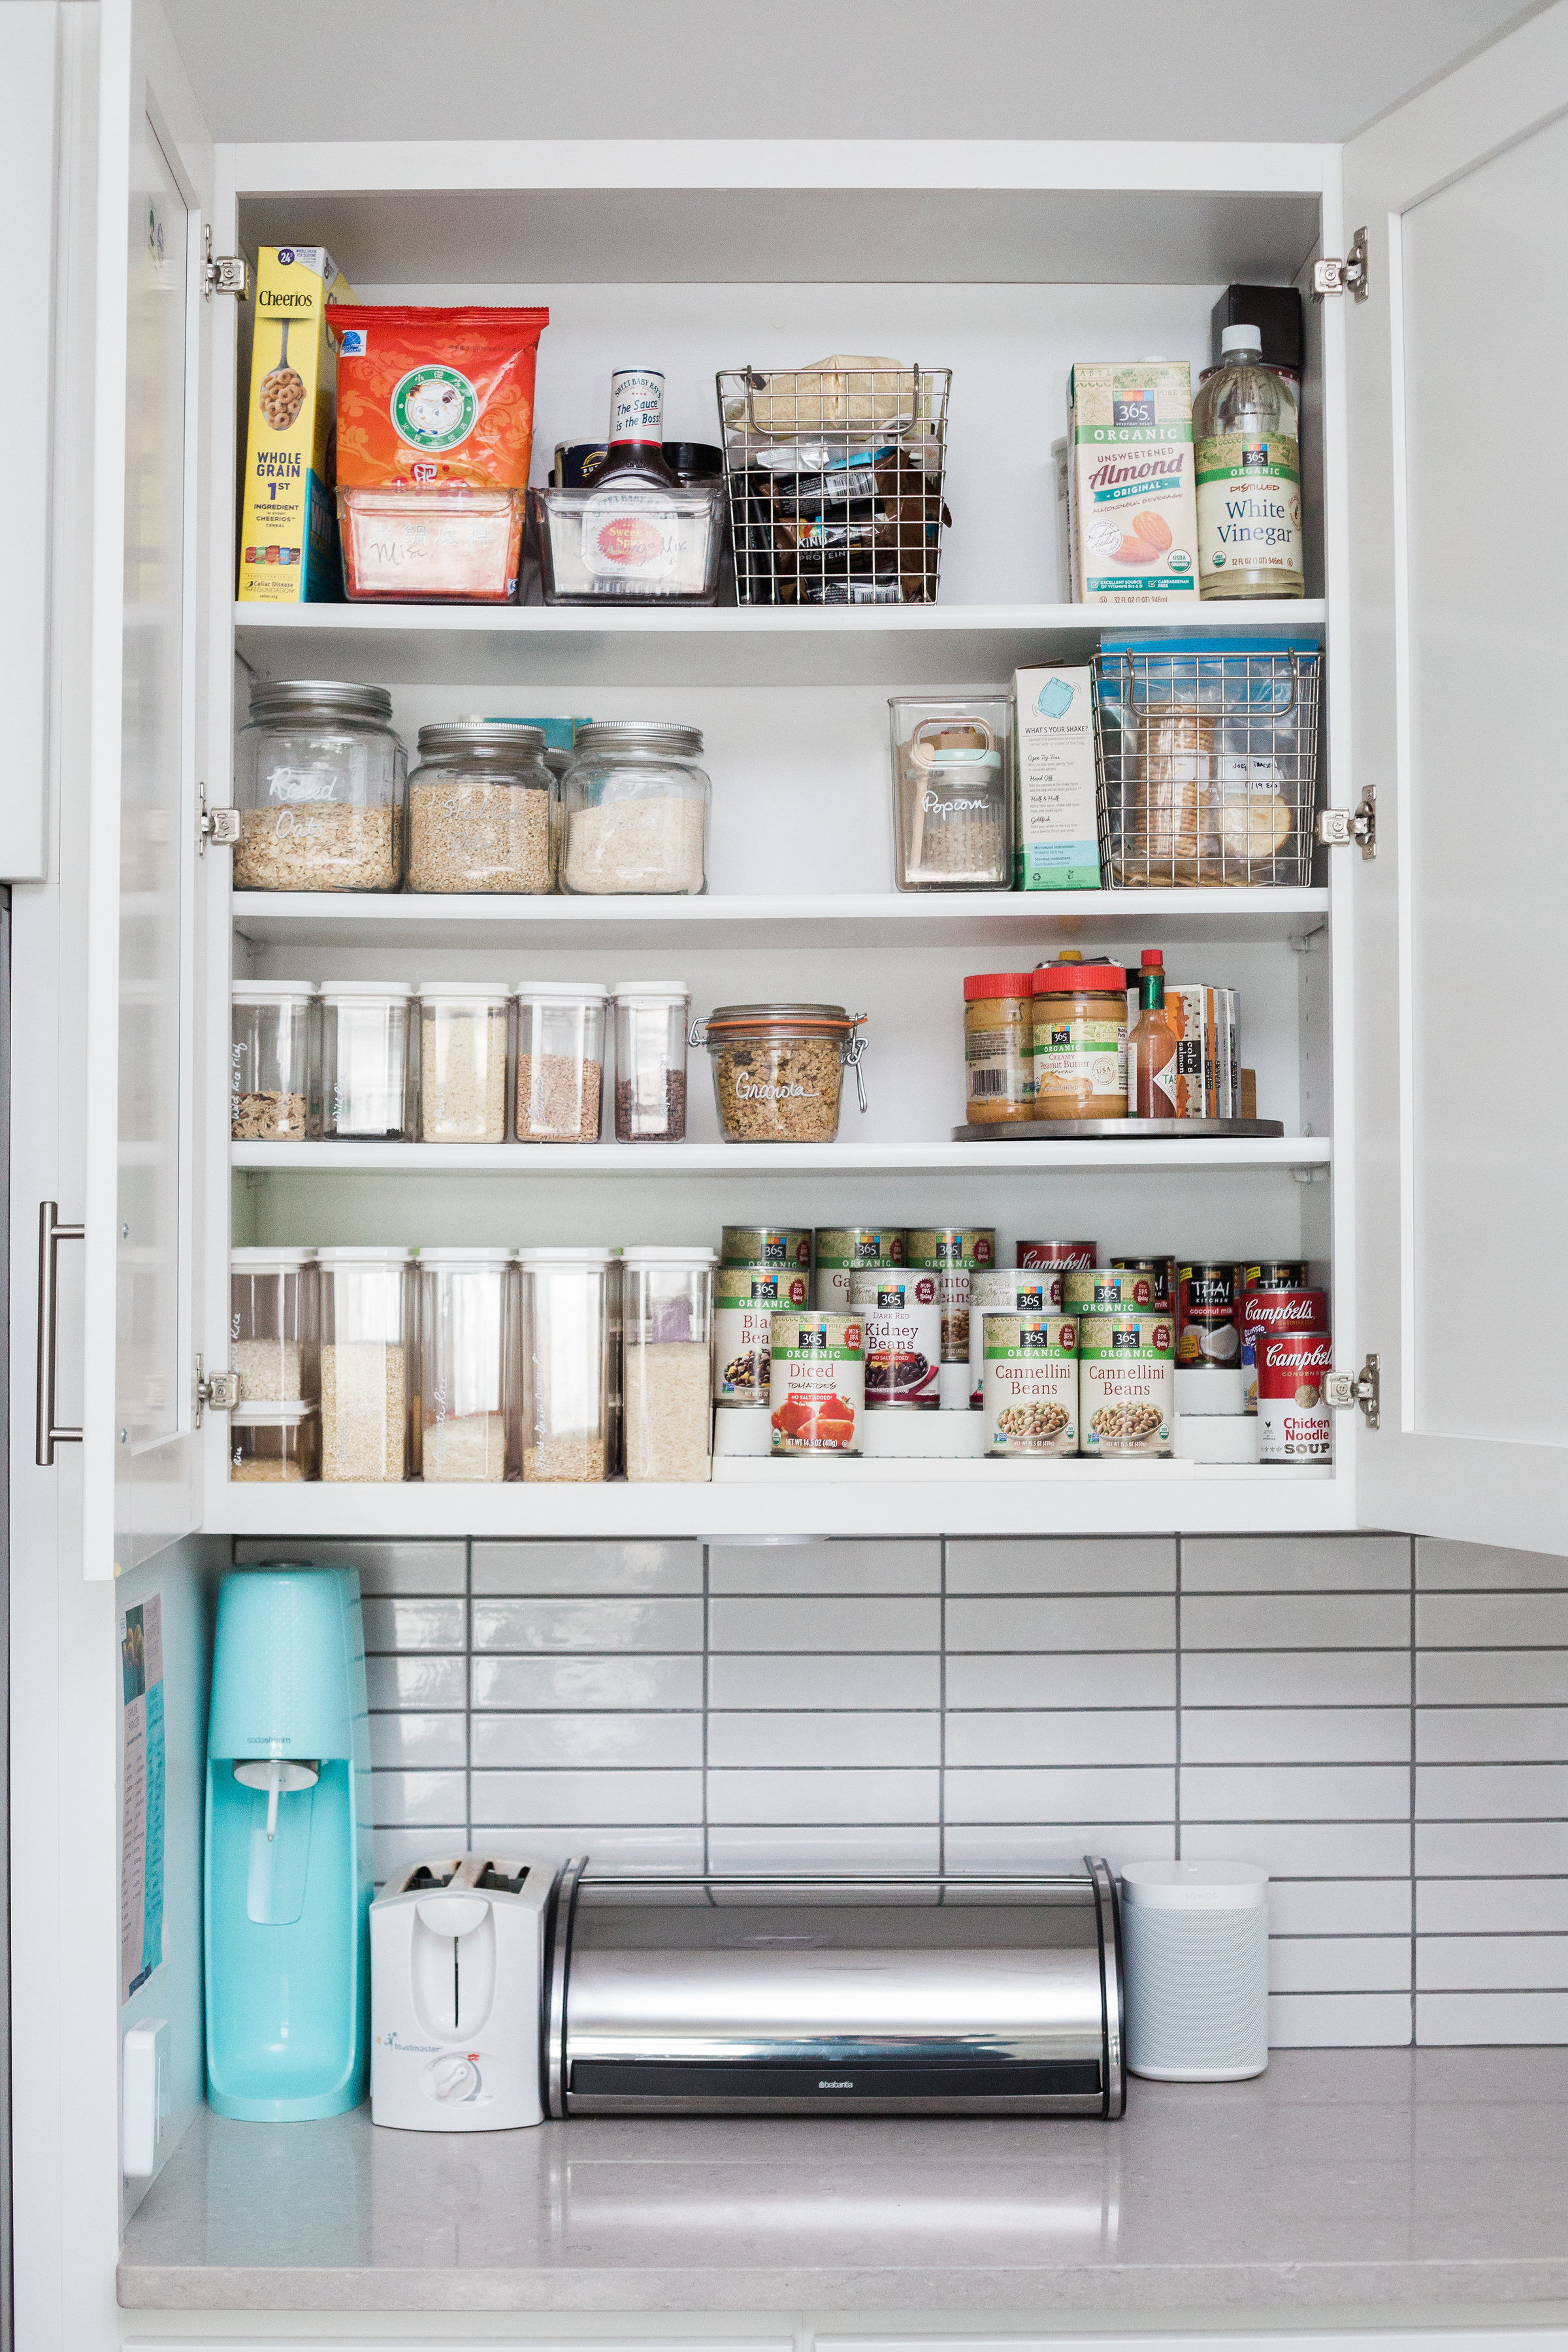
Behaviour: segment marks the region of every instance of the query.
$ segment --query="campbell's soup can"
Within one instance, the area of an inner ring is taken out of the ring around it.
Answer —
[[[1063,1276],[1062,1308],[1080,1316],[1092,1313],[1133,1312],[1154,1309],[1154,1276],[1144,1270],[1125,1265],[1068,1270]],[[1168,1307],[1159,1310],[1169,1313]]]
[[[1126,1311],[1079,1318],[1079,1452],[1106,1457],[1170,1455],[1173,1448],[1173,1382],[1175,1332],[1173,1318],[1167,1313]]]
[[[719,1266],[713,1276],[713,1393],[715,1403],[726,1407],[767,1407],[769,1399],[772,1313],[782,1307],[805,1307],[809,1302],[809,1274],[797,1265],[766,1267]]]
[[[935,1275],[910,1267],[885,1267],[852,1274],[849,1304],[864,1326],[865,1397],[867,1409],[938,1408],[942,1340],[942,1313]]]
[[[889,1265],[902,1266],[907,1257],[905,1230],[879,1227],[853,1227],[838,1229],[816,1229],[815,1237],[816,1276],[815,1303],[821,1310],[843,1314],[849,1310],[849,1283],[853,1273]]]
[[[1016,1245],[1016,1263],[1019,1269],[1053,1268],[1060,1270],[1091,1268],[1098,1263],[1098,1245],[1089,1242],[1019,1240]],[[1052,1303],[1060,1306],[1060,1297]]]
[[[822,1454],[858,1455],[861,1450],[861,1429],[865,1407],[863,1328],[858,1317],[807,1309],[797,1312],[775,1312],[771,1318],[770,1347],[771,1452],[775,1457]]]
[[[972,1410],[984,1409],[984,1318],[989,1312],[1037,1317],[1060,1310],[1061,1267],[1053,1266],[976,1269],[971,1279],[968,1376],[970,1384],[969,1402]]]
[[[1320,1289],[1280,1287],[1270,1289],[1247,1289],[1242,1304],[1242,1358],[1246,1384],[1246,1412],[1256,1414],[1258,1405],[1258,1351],[1266,1337],[1302,1331],[1330,1332],[1327,1294]]]
[[[798,1229],[725,1225],[721,1230],[720,1265],[730,1267],[789,1267],[809,1276],[812,1263],[812,1234],[808,1229]]]
[[[1328,1464],[1331,1458],[1331,1413],[1324,1400],[1324,1387],[1332,1364],[1332,1344],[1328,1333],[1321,1331],[1292,1331],[1279,1335],[1260,1334],[1258,1343],[1258,1457],[1262,1464]]]
[[[1178,1364],[1184,1370],[1211,1369],[1235,1370],[1241,1361],[1242,1269],[1229,1262],[1194,1262],[1181,1265],[1178,1271]]]
[[[1140,1297],[1139,1305],[1146,1303],[1162,1311],[1173,1311],[1176,1306],[1177,1268],[1174,1257],[1157,1257],[1140,1259],[1123,1255],[1112,1257],[1110,1264],[1113,1268],[1138,1273],[1147,1277],[1150,1286],[1148,1301]]]
[[[994,1457],[1073,1454],[1078,1449],[1079,1377],[1076,1321],[1060,1313],[988,1314],[982,1316],[986,1453]]]

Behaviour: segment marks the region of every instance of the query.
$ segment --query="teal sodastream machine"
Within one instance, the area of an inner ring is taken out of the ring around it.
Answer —
[[[356,2105],[365,2094],[368,2048],[368,1911],[372,1895],[366,1679],[358,1577],[354,1570],[285,1563],[237,1570],[225,1577],[218,1596],[207,1752],[204,1915],[208,2102],[218,2114],[248,2121],[321,2119]]]

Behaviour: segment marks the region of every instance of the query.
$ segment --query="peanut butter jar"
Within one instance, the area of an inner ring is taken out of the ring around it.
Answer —
[[[1037,968],[1032,975],[1032,1020],[1033,1100],[1028,1116],[1039,1119],[1102,1119],[1127,1116],[1127,974],[1122,965],[1100,961],[1087,964],[1075,951],[1066,950],[1055,962]]]

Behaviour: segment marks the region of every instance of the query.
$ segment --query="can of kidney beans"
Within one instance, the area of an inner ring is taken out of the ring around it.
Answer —
[[[1266,1464],[1327,1464],[1331,1458],[1331,1414],[1322,1397],[1327,1376],[1332,1365],[1332,1344],[1326,1332],[1292,1330],[1282,1334],[1259,1333],[1258,1343],[1258,1396],[1259,1461]]]
[[[1241,1357],[1242,1270],[1232,1263],[1194,1261],[1178,1268],[1178,1363],[1182,1368],[1236,1370]]]
[[[771,1318],[770,1350],[771,1450],[774,1456],[832,1454],[854,1455],[860,1454],[864,1396],[863,1326],[858,1317],[807,1310],[774,1313]]]
[[[850,1308],[864,1324],[864,1371],[866,1409],[907,1408],[935,1409],[939,1404],[942,1318],[936,1276],[931,1273],[900,1265],[856,1272],[850,1277]]]
[[[1124,1255],[1110,1259],[1112,1267],[1131,1272],[1146,1278],[1148,1288],[1147,1298],[1141,1294],[1137,1302],[1140,1307],[1146,1306],[1157,1311],[1167,1313],[1173,1311],[1176,1302],[1176,1260],[1173,1257],[1156,1257],[1138,1259]]]
[[[1053,1268],[1061,1271],[1093,1267],[1098,1263],[1098,1244],[1086,1242],[1035,1241],[1020,1240],[1016,1244],[1016,1264],[1018,1268]],[[1053,1308],[1062,1304],[1059,1293],[1048,1302]]]
[[[1259,1349],[1266,1338],[1300,1332],[1328,1333],[1330,1329],[1327,1293],[1305,1287],[1261,1289],[1248,1288],[1242,1302],[1242,1356],[1246,1382],[1246,1412],[1255,1414],[1258,1409],[1258,1358]]]

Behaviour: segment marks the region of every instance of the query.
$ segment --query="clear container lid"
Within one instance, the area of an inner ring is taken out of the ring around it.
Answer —
[[[458,1246],[420,1247],[416,1254],[420,1267],[436,1265],[468,1265],[489,1266],[510,1263],[515,1254],[510,1245],[478,1245],[469,1247]]]
[[[517,1263],[526,1267],[536,1265],[567,1266],[573,1265],[594,1267],[602,1267],[618,1260],[621,1255],[619,1249],[609,1247],[531,1246],[519,1248],[516,1253]]]
[[[505,986],[459,982],[436,982],[416,983],[413,992],[422,1003],[434,1002],[458,1004],[466,1003],[487,1006],[504,1006],[510,1002],[511,991]]]
[[[626,1245],[621,1254],[624,1264],[628,1267],[642,1265],[669,1267],[688,1266],[699,1270],[714,1266],[718,1262],[718,1252],[707,1246],[647,1245]]]
[[[318,1251],[311,1247],[241,1246],[230,1250],[231,1271],[238,1273],[293,1270],[317,1260]]]
[[[515,982],[510,992],[519,1001],[603,1002],[611,992],[606,984],[595,982],[545,981]]]
[[[701,730],[679,723],[627,720],[596,721],[577,730],[574,756],[576,760],[592,753],[630,750],[660,752],[676,759],[700,755],[704,746]]]
[[[384,688],[344,681],[258,679],[252,685],[248,712],[252,720],[319,716],[390,724],[392,714],[391,695]]]
[[[459,719],[424,726],[418,730],[418,751],[421,760],[428,755],[469,751],[484,753],[520,753],[530,761],[543,755],[547,745],[543,730],[522,720],[490,719],[480,717],[467,717]]]
[[[234,1005],[279,1005],[307,1002],[316,997],[320,992],[320,984],[312,982],[260,982],[245,981],[234,982],[230,991]]]
[[[681,981],[623,981],[611,983],[610,993],[618,1003],[637,1000],[674,1003],[689,1002],[690,992],[688,984]]]
[[[302,1403],[243,1403],[231,1408],[228,1416],[232,1425],[238,1427],[270,1427],[295,1428],[319,1415],[320,1406],[315,1402]]]
[[[398,1245],[331,1245],[321,1247],[317,1253],[318,1262],[324,1267],[339,1265],[402,1265],[412,1262],[415,1254],[411,1248]]]
[[[320,983],[320,993],[323,1003],[384,1000],[400,1000],[412,998],[416,992],[412,983],[397,981],[353,981]]]

